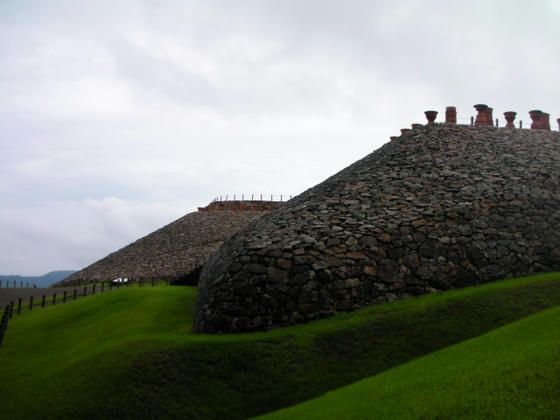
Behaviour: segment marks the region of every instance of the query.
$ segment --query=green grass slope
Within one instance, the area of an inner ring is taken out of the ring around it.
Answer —
[[[253,334],[212,336],[190,334],[197,290],[187,287],[162,287],[125,288],[44,309],[24,313],[11,320],[0,354],[0,418],[247,418],[298,403],[412,360],[418,357],[482,334],[539,311],[560,304],[560,273],[507,281],[377,306],[304,325]]]
[[[120,379],[127,371],[126,358],[135,355],[135,344],[166,333],[187,333],[192,320],[190,311],[185,311],[185,302],[193,306],[197,291],[189,288],[175,289],[159,287],[146,294],[146,288],[127,288],[104,293],[67,303],[16,315],[10,322],[0,353],[0,418],[2,412],[23,417],[41,416],[42,411],[55,413],[78,407],[85,401],[93,399],[89,392],[104,394],[96,385],[98,373],[105,379],[109,388],[117,386]],[[82,401],[73,398],[78,396]]]
[[[441,350],[312,400],[259,418],[263,419],[305,419],[458,418],[560,418],[560,307],[555,307],[493,331],[484,335]]]

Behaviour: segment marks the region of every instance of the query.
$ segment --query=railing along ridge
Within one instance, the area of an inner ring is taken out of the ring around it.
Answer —
[[[292,194],[288,196],[289,195],[279,194],[259,194],[240,194],[224,195],[214,198],[211,203],[223,202],[240,201],[260,201],[283,202],[293,198]],[[275,199],[273,198],[278,197]]]
[[[58,304],[74,301],[77,299],[95,295],[96,293],[103,293],[114,289],[118,289],[122,287],[131,287],[134,283],[139,287],[143,287],[150,283],[152,287],[157,286],[162,282],[169,286],[170,282],[167,280],[156,280],[152,279],[151,281],[138,281],[136,282],[130,281],[124,284],[114,284],[109,281],[105,281],[101,282],[100,289],[97,289],[98,283],[84,285],[82,290],[79,294],[78,290],[83,286],[77,287],[73,286],[73,293],[69,294],[67,290],[63,290],[58,295],[58,301],[56,292],[52,292],[52,298],[46,299],[50,294],[41,294],[41,300],[34,298],[39,297],[32,295],[26,298],[18,298],[6,305],[0,322],[0,347],[1,347],[8,325],[9,319],[13,318],[14,312],[17,316],[24,310],[32,311],[35,308],[44,308],[48,306],[54,306]],[[24,302],[25,299],[29,302]]]

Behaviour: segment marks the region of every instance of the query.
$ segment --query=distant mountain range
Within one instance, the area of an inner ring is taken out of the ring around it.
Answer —
[[[34,284],[38,287],[48,287],[53,284],[64,279],[74,273],[75,273],[75,270],[68,270],[64,271],[53,271],[41,276],[31,276],[9,275],[0,275],[1,286],[5,288],[8,283],[9,287],[13,287],[13,282],[15,281],[17,287],[20,287],[22,281],[25,288],[27,282],[31,288]]]

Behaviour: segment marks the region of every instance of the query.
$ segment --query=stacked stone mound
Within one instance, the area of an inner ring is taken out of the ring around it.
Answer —
[[[231,332],[257,330],[331,316],[339,312],[428,293],[516,276],[560,269],[560,133],[548,131],[436,124],[418,127],[290,201],[281,208],[256,221],[227,241],[202,270],[194,330],[200,332]]]
[[[247,211],[201,211],[188,214],[158,230],[111,254],[91,265],[77,272],[55,285],[62,286],[85,284],[92,282],[111,280],[118,277],[127,277],[135,281],[167,280],[173,282],[196,284],[198,280],[198,272],[216,250],[222,245],[223,241],[266,212],[262,211],[245,210]],[[278,207],[279,203],[265,203],[264,209]]]

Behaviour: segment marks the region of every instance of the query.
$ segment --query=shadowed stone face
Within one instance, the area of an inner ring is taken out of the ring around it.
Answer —
[[[282,208],[262,217],[224,243],[202,271],[195,327],[197,332],[231,332],[256,330],[313,320],[367,305],[382,303],[426,293],[560,268],[560,133],[540,130],[517,130],[435,124],[418,128],[383,147],[285,204]]]

